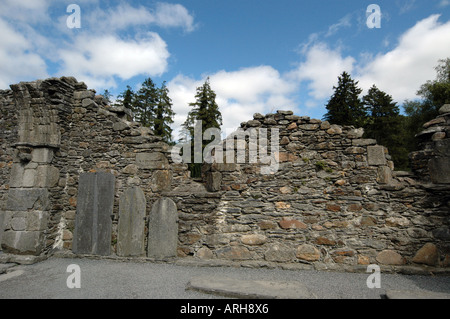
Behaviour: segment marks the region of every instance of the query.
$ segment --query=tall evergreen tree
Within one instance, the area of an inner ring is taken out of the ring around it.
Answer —
[[[154,133],[157,135],[162,137],[165,142],[170,143],[172,142],[172,129],[169,125],[173,123],[173,118],[175,114],[172,109],[172,101],[169,96],[169,91],[164,81],[161,87],[162,88],[158,88],[157,103],[155,110],[154,123]]]
[[[353,80],[347,72],[343,72],[338,78],[338,87],[333,86],[334,93],[326,106],[328,111],[323,118],[333,124],[346,125],[353,125],[359,127],[363,126],[367,117],[364,106],[359,96],[362,93],[362,89],[357,86],[358,82]]]
[[[123,92],[118,95],[116,103],[132,110],[134,101],[135,94],[131,87],[128,85],[127,84],[127,89]]]
[[[190,136],[193,141],[194,135],[194,126],[196,121],[202,121],[202,136],[206,129],[211,128],[220,128],[222,124],[222,116],[218,106],[215,100],[217,96],[210,86],[209,77],[208,77],[203,85],[197,88],[196,101],[189,104],[192,108],[188,115],[186,120],[182,126],[182,131]],[[192,163],[188,165],[193,177],[200,177],[202,164],[200,163]],[[203,141],[202,137],[202,152],[208,141]],[[195,156],[194,151],[191,156]]]
[[[151,78],[147,78],[142,84],[141,88],[137,91],[135,95],[134,102],[132,105],[132,109],[138,122],[147,127],[153,128],[154,124],[155,114],[155,109],[157,104],[158,98],[158,91],[154,83]]]
[[[394,102],[392,96],[380,90],[374,85],[368,90],[368,94],[363,97],[363,102],[368,112],[368,118],[364,127],[366,137],[376,139],[378,143],[387,147],[397,168],[404,169],[408,168],[408,152],[403,142],[403,133],[402,118],[396,102]]]
[[[197,92],[195,97],[196,101],[188,105],[192,108],[188,115],[183,127],[190,133],[191,137],[193,136],[194,124],[197,121],[202,121],[202,134],[206,129],[215,127],[219,129],[222,124],[222,116],[218,106],[215,100],[216,98],[216,93],[212,90],[208,77],[205,82],[202,86],[197,88]]]

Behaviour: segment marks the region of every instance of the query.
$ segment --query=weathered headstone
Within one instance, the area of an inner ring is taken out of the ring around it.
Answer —
[[[114,175],[107,173],[100,172],[96,173],[85,173],[80,175],[77,203],[76,223],[73,244],[73,251],[79,254],[110,255],[111,239],[111,229],[112,223],[111,216],[113,211],[115,180]]]
[[[2,211],[0,211],[0,251],[2,251],[2,239],[5,225],[4,227],[4,217],[5,213]]]
[[[117,254],[120,256],[141,256],[145,254],[144,241],[146,206],[146,200],[144,192],[138,187],[133,187],[125,191],[120,198],[119,207],[118,237],[117,246]]]
[[[159,198],[153,205],[149,218],[149,223],[148,230],[149,228],[148,243],[148,257],[160,259],[171,257],[175,257],[177,254],[178,230],[178,217],[176,204],[170,198]]]

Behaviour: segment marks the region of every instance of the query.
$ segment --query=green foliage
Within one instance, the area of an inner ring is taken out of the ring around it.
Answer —
[[[435,118],[438,114],[438,110],[442,105],[450,103],[450,57],[439,61],[439,63],[435,68],[437,75],[435,81],[428,81],[418,90],[417,95],[421,96],[423,100],[409,101],[405,101],[403,107],[407,116],[404,121],[403,126],[407,133],[405,144],[408,150],[411,151],[417,150],[417,140],[413,137],[423,129],[423,124]]]
[[[151,78],[147,78],[142,84],[141,88],[136,92],[132,105],[132,110],[135,114],[136,120],[146,127],[154,127],[155,109],[157,104],[158,98],[158,91],[154,83]]]
[[[193,137],[194,125],[196,121],[202,121],[202,133],[209,128],[219,128],[222,124],[222,116],[219,110],[219,108],[215,100],[216,98],[216,94],[212,89],[209,82],[209,78],[207,78],[205,82],[202,86],[197,88],[197,92],[195,97],[196,101],[188,105],[192,108],[188,114],[187,118],[182,127]]]
[[[341,76],[338,77],[338,87],[333,87],[334,93],[326,106],[328,111],[323,118],[332,124],[347,125],[352,125],[358,127],[362,127],[365,123],[367,117],[364,105],[358,96],[362,93],[362,89],[357,86],[358,82],[353,80],[347,72],[343,72]]]
[[[136,92],[133,91],[129,85],[127,89],[119,95],[116,104],[130,109],[133,111],[136,121],[140,122],[142,125],[150,128],[154,131],[155,135],[162,137],[163,141],[170,144],[172,143],[172,129],[170,125],[173,123],[173,118],[175,114],[172,109],[172,101],[169,96],[169,91],[164,81],[160,89],[157,87],[151,78],[147,78],[142,84],[140,89]]]
[[[121,105],[129,109],[132,109],[133,107],[134,100],[135,94],[133,90],[132,90],[130,86],[127,86],[127,88],[125,91],[118,95],[116,103],[118,104],[116,105]]]
[[[172,101],[168,95],[169,91],[166,85],[163,81],[162,87],[158,89],[157,102],[155,110],[154,123],[154,133],[157,135],[162,137],[165,142],[169,143],[172,139],[172,129],[169,125],[173,123],[173,118],[175,114],[172,110]]]
[[[338,87],[333,87],[334,92],[326,107],[328,111],[323,118],[333,124],[346,125],[351,125],[365,128],[365,138],[371,138],[376,139],[378,143],[388,148],[397,169],[409,170],[409,161],[408,156],[410,152],[417,150],[418,142],[414,136],[423,129],[423,124],[437,117],[439,108],[443,105],[450,103],[450,57],[439,61],[439,65],[435,68],[437,75],[435,81],[428,81],[420,87],[417,93],[423,100],[405,101],[403,105],[406,116],[400,114],[399,108],[390,95],[380,90],[374,85],[362,99],[358,98],[362,91],[348,73],[344,72],[338,79]],[[321,164],[316,164],[317,169],[321,168]]]
[[[368,113],[368,120],[364,126],[366,138],[371,138],[376,139],[378,143],[388,148],[396,167],[400,169],[408,169],[408,150],[404,145],[403,122],[403,118],[400,114],[399,108],[390,95],[380,90],[374,85],[362,99]]]
[[[192,108],[188,114],[187,118],[183,125],[182,133],[185,135],[184,139],[188,139],[189,136],[193,141],[194,137],[194,126],[196,121],[202,121],[202,136],[206,129],[211,128],[219,128],[222,124],[222,116],[218,106],[215,100],[216,98],[216,94],[212,89],[209,82],[209,78],[208,77],[202,86],[197,88],[196,101],[188,105]],[[200,177],[202,164],[200,163],[192,163],[188,165],[191,172],[191,177]],[[202,152],[209,141],[202,141]],[[192,151],[192,156],[195,157],[194,151]]]

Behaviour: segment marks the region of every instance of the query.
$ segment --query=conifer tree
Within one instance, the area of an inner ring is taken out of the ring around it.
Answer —
[[[142,84],[141,88],[136,92],[132,105],[132,109],[138,122],[147,127],[153,128],[154,124],[155,114],[155,109],[157,104],[158,98],[158,91],[154,83],[151,78],[147,78]]]
[[[358,82],[353,80],[347,72],[343,72],[338,78],[338,86],[333,88],[335,91],[333,95],[326,106],[328,111],[323,118],[332,124],[345,125],[352,125],[358,127],[364,126],[367,116],[364,106],[359,96],[362,92],[362,89],[357,86]]]
[[[365,137],[376,139],[379,144],[388,148],[396,167],[398,168],[405,169],[408,167],[408,152],[403,142],[403,128],[402,124],[403,120],[396,102],[394,102],[392,96],[380,90],[374,85],[368,90],[368,94],[363,97],[363,101],[368,113],[368,118],[364,126],[365,132]]]
[[[129,85],[127,85],[127,89],[125,91],[118,95],[116,103],[119,105],[121,105],[129,109],[132,109],[133,107],[135,93]]]
[[[172,129],[169,125],[173,123],[173,118],[175,114],[172,109],[172,101],[169,96],[169,91],[164,81],[162,85],[157,91],[157,102],[155,110],[154,121],[154,127],[153,127],[155,135],[161,136],[166,143],[172,143]]]
[[[194,125],[196,121],[202,121],[202,134],[206,129],[215,127],[219,129],[222,124],[222,116],[218,106],[215,100],[216,98],[216,94],[212,89],[209,82],[209,76],[205,82],[202,86],[197,88],[197,92],[195,97],[196,101],[188,105],[192,108],[188,115],[183,127],[185,129],[193,136]]]
[[[192,141],[194,138],[194,126],[197,121],[201,121],[202,125],[202,136],[206,129],[211,128],[220,128],[222,124],[222,116],[218,106],[215,100],[217,96],[210,86],[209,77],[208,77],[203,85],[197,88],[196,101],[189,104],[192,108],[188,114],[187,118],[182,127],[182,131],[190,136]],[[191,177],[201,177],[201,171],[202,163],[192,163],[188,165],[191,172]],[[202,152],[208,141],[203,141],[202,137]],[[191,156],[195,156],[194,151]]]

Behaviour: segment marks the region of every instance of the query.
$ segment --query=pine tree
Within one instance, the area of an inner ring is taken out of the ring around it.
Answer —
[[[157,91],[158,92],[157,99],[157,104],[155,109],[154,124],[154,133],[157,135],[162,137],[164,142],[171,143],[172,141],[172,129],[169,125],[173,123],[173,118],[175,114],[172,109],[172,101],[169,96],[169,91],[164,81],[162,85]]]
[[[208,77],[203,85],[197,88],[196,99],[197,101],[189,104],[192,108],[188,115],[186,120],[182,126],[182,132],[189,135],[192,141],[194,138],[194,126],[197,120],[202,122],[202,136],[206,129],[211,128],[220,128],[222,124],[222,116],[218,106],[215,100],[216,96],[210,85]],[[189,167],[192,177],[201,177],[201,171],[202,163],[190,163]],[[202,152],[208,141],[203,141],[202,137]],[[195,156],[194,151],[191,156]]]
[[[190,134],[192,138],[193,135],[194,125],[196,121],[202,121],[202,134],[206,129],[215,127],[219,129],[222,124],[222,116],[219,110],[219,108],[215,100],[216,98],[216,94],[211,88],[208,77],[205,82],[202,86],[197,88],[196,101],[188,105],[193,108],[188,114],[187,118],[183,126]]]
[[[365,132],[365,137],[376,139],[378,143],[388,148],[396,167],[399,168],[404,169],[408,167],[408,152],[406,147],[404,146],[402,136],[403,127],[399,109],[396,102],[394,102],[392,96],[380,90],[374,85],[368,90],[368,94],[363,97],[363,102],[368,112],[369,118],[364,126]]]
[[[141,88],[136,92],[134,100],[132,104],[132,109],[135,115],[137,121],[141,123],[144,126],[153,128],[154,124],[155,114],[155,109],[157,104],[158,98],[158,91],[154,83],[151,78],[147,78],[142,84]]]
[[[105,99],[108,105],[110,105],[112,103],[111,98],[114,96],[108,91],[110,90],[105,89],[102,95]]]
[[[353,80],[347,72],[343,72],[341,76],[338,77],[338,86],[333,88],[335,91],[328,103],[326,107],[328,111],[323,118],[332,124],[347,125],[352,125],[358,127],[363,126],[367,118],[366,112],[363,104],[359,97],[363,90],[357,86],[358,82]]]
[[[131,87],[127,85],[127,89],[125,91],[118,95],[116,103],[129,109],[132,109],[133,107],[134,100],[135,94]]]

